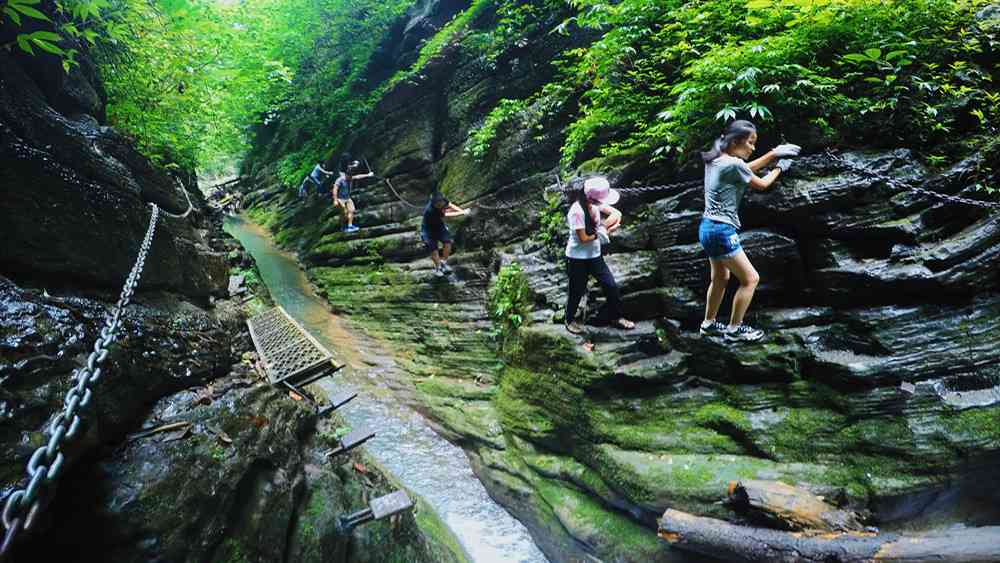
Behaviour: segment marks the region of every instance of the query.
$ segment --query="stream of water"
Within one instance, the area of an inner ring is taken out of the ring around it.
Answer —
[[[351,426],[362,426],[376,432],[376,437],[366,444],[366,450],[410,491],[423,498],[436,512],[456,537],[471,560],[477,562],[548,562],[524,526],[490,498],[482,483],[476,478],[463,451],[436,434],[422,417],[394,397],[381,377],[389,370],[397,369],[391,359],[360,348],[356,339],[344,322],[330,314],[321,298],[314,294],[305,276],[292,256],[278,249],[262,229],[237,217],[228,217],[225,225],[226,231],[239,240],[256,261],[259,271],[274,300],[349,367],[334,377],[324,379],[320,385],[328,392],[352,388],[360,392],[356,399],[338,411]]]

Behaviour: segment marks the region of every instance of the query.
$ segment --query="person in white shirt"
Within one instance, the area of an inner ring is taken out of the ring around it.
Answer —
[[[586,291],[588,277],[593,276],[598,280],[606,295],[606,303],[602,314],[612,326],[627,330],[635,327],[634,323],[623,317],[619,287],[601,254],[601,245],[620,225],[621,213],[612,206],[621,197],[618,191],[612,190],[606,178],[596,177],[585,181],[583,188],[575,193],[574,200],[567,215],[569,234],[566,248],[567,268],[569,280],[568,296],[565,312],[565,324],[568,331],[574,334],[582,333],[582,328],[575,320],[579,303]]]

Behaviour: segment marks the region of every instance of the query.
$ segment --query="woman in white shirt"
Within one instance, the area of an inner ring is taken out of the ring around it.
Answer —
[[[618,201],[620,193],[610,188],[608,181],[603,176],[587,179],[583,188],[574,194],[574,201],[567,215],[569,233],[566,250],[569,285],[565,316],[566,329],[573,334],[581,334],[582,328],[575,320],[579,303],[585,293],[589,276],[595,277],[603,288],[607,299],[603,315],[612,325],[625,330],[634,328],[634,323],[622,316],[620,289],[601,254],[601,241],[607,242],[609,234],[619,228],[621,213],[611,206]],[[602,214],[607,217],[601,221]]]

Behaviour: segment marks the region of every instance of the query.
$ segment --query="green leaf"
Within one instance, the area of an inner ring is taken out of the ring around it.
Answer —
[[[3,7],[3,11],[14,21],[15,25],[21,26],[21,18],[19,14],[9,7]]]
[[[865,55],[867,55],[870,59],[874,60],[878,60],[881,56],[882,52],[879,48],[869,48],[864,51]]]
[[[871,59],[865,55],[860,53],[850,53],[843,56],[843,59],[855,63],[865,62]]]
[[[51,21],[46,15],[34,8],[27,6],[13,3],[9,5],[16,10],[27,16],[35,19],[47,21]]]
[[[36,39],[45,41],[54,42],[62,41],[62,37],[56,33],[48,31],[37,31],[30,34],[29,37],[34,40]]]
[[[866,82],[878,84],[883,84],[883,80],[879,78],[873,77],[867,77],[863,79]]]
[[[31,41],[37,46],[47,52],[61,56],[65,54],[63,50],[55,45],[46,41],[39,39],[31,38]]]
[[[889,52],[885,56],[885,61],[891,61],[897,58],[906,54],[906,50],[897,50]]]
[[[32,55],[35,55],[33,50],[26,34],[21,34],[16,37],[17,43],[20,49]]]

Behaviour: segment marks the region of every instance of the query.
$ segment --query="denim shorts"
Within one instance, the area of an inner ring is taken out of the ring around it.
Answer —
[[[425,228],[421,230],[421,237],[428,251],[433,253],[438,250],[438,243],[446,244],[452,242],[451,234],[446,225],[439,230],[432,231]]]
[[[713,260],[729,258],[735,255],[742,250],[740,240],[736,228],[732,225],[707,218],[703,218],[699,227],[699,240],[709,259]]]

